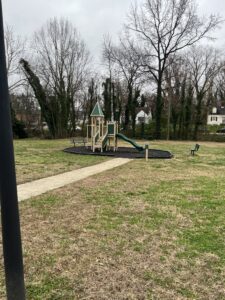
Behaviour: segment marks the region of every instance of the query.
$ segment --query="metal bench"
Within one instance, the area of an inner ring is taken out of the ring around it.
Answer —
[[[200,147],[200,145],[199,144],[195,144],[195,145],[191,150],[191,155],[194,156],[196,151],[197,153]]]
[[[75,144],[74,145],[75,148],[77,144],[83,144],[84,146],[85,147],[86,147],[87,141],[87,139],[85,138],[77,138],[73,137],[75,138],[71,138],[71,143]]]

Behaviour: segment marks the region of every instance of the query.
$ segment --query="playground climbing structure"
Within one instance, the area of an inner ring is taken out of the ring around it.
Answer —
[[[118,121],[106,121],[99,102],[97,102],[94,107],[92,112],[90,116],[91,118],[91,124],[87,126],[87,138],[88,144],[90,140],[91,149],[94,153],[97,148],[102,152],[110,150],[117,151],[118,147],[118,139],[122,139],[122,140],[131,144],[139,151],[144,151],[144,148],[136,143],[136,142],[130,139],[124,135],[118,132]]]

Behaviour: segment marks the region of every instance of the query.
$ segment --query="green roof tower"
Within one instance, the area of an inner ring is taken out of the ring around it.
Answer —
[[[99,103],[100,102],[96,102],[96,103],[90,116],[93,117],[104,117],[104,115]]]

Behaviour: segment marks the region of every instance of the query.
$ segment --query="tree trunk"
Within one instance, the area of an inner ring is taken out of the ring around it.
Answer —
[[[198,94],[197,97],[196,115],[195,125],[194,128],[193,139],[196,140],[197,140],[199,127],[201,123],[202,106],[203,95],[202,94]]]
[[[132,113],[132,136],[135,137],[136,133],[136,113]]]
[[[76,116],[75,109],[73,101],[71,101],[71,119],[72,129],[72,133],[71,131],[72,136],[74,136],[76,132],[76,118],[75,120]]]
[[[160,139],[161,137],[161,123],[162,105],[162,78],[159,78],[158,82],[157,83],[157,91],[156,108],[156,120],[155,137],[156,139]]]
[[[128,129],[129,123],[130,125],[130,119],[131,109],[133,94],[133,90],[132,86],[128,86],[128,99],[125,109],[125,124],[124,129]]]
[[[191,121],[192,110],[193,94],[193,89],[191,84],[189,83],[187,94],[187,96],[185,100],[184,117],[184,137],[186,141],[188,139],[190,135],[189,134],[190,125]]]

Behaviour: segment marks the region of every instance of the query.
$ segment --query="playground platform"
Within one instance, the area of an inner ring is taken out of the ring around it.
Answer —
[[[145,158],[145,151],[141,152],[134,148],[126,147],[119,147],[117,151],[115,153],[113,150],[101,152],[102,151],[98,151],[92,152],[91,147],[87,147],[82,146],[78,147],[72,147],[64,149],[63,151],[69,153],[81,155],[89,155],[106,156],[120,158],[128,158],[132,159]],[[168,151],[154,149],[149,149],[149,159],[170,159],[174,156]]]

